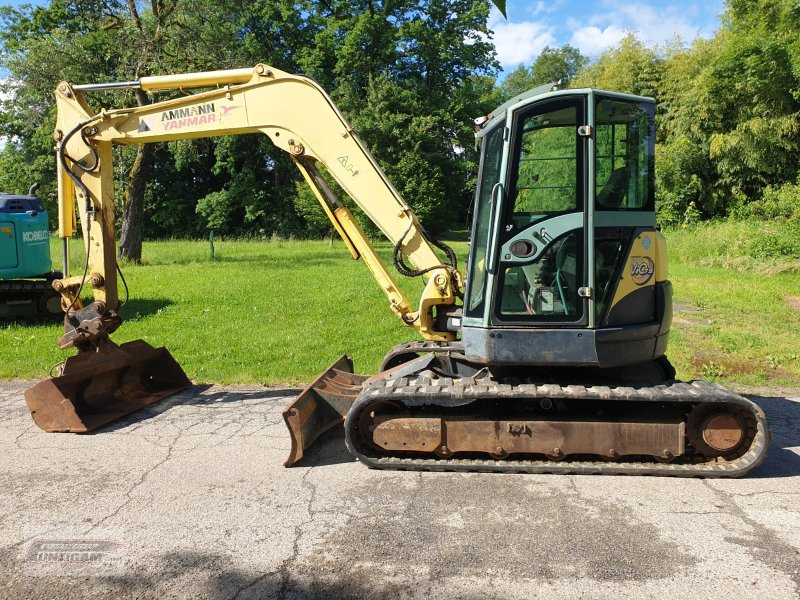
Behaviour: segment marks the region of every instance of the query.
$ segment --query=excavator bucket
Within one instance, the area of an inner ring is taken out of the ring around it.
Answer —
[[[342,423],[351,406],[360,392],[362,384],[369,376],[353,374],[353,359],[346,355],[342,355],[292,402],[283,413],[284,420],[290,431],[291,441],[291,451],[283,466],[293,466],[303,458],[305,450],[324,432]]]
[[[141,339],[118,346],[112,342],[107,342],[95,352],[85,352],[66,359],[61,375],[41,382],[25,391],[26,402],[36,424],[45,431],[83,433],[91,431],[188,388],[191,384],[182,369],[165,348],[154,348]]]

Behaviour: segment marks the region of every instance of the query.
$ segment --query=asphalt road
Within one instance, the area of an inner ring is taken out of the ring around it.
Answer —
[[[130,597],[143,598],[615,598],[792,599],[800,597],[800,397],[755,397],[767,414],[774,439],[766,462],[744,480],[714,480],[632,477],[420,473],[372,471],[351,459],[339,434],[330,435],[296,468],[281,466],[290,445],[280,414],[296,389],[197,387],[92,435],[46,434],[34,427],[21,394],[27,382],[0,382],[0,598],[45,598]]]

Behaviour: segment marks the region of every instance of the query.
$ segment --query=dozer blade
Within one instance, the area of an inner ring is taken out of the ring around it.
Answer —
[[[108,340],[97,352],[85,352],[67,359],[61,375],[41,382],[25,391],[26,402],[36,424],[45,431],[83,433],[91,431],[188,388],[191,384],[182,369],[165,348],[154,348],[141,339],[118,346]]]
[[[303,458],[305,450],[324,432],[342,423],[350,408],[358,395],[367,376],[354,374],[352,359],[346,355],[342,355],[292,402],[282,414],[290,432],[291,440],[291,451],[283,466],[291,467]]]

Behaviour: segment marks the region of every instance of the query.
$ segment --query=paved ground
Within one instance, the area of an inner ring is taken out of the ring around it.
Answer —
[[[800,596],[800,398],[759,397],[775,437],[766,463],[746,479],[705,481],[662,478],[411,473],[371,471],[349,458],[340,436],[332,435],[297,468],[281,467],[290,445],[279,413],[295,391],[263,388],[196,388],[95,435],[44,434],[31,423],[22,395],[26,382],[0,382],[0,598],[134,597],[141,598],[543,598],[619,598],[788,599]],[[78,556],[78,563],[44,560]]]

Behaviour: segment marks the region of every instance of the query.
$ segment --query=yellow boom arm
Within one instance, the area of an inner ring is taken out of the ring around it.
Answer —
[[[260,64],[254,68],[141,78],[135,82],[74,86],[62,81],[56,91],[58,113],[55,136],[57,142],[59,193],[59,235],[65,239],[75,234],[75,197],[90,258],[86,276],[70,276],[65,264],[65,278],[55,283],[68,307],[75,302],[82,281],[92,285],[95,300],[112,309],[118,305],[114,225],[114,192],[111,145],[132,144],[259,132],[266,135],[278,147],[290,154],[355,259],[362,257],[390,301],[391,310],[428,340],[454,340],[454,334],[436,327],[433,307],[455,304],[456,293],[464,284],[460,273],[452,266],[443,265],[415,216],[325,91],[314,81]],[[414,311],[348,210],[339,203],[318,170],[315,163],[319,162],[393,244],[399,244],[403,254],[418,271],[426,271],[427,280],[418,309]],[[135,87],[145,90],[185,89],[211,86],[215,89],[145,106],[94,113],[86,102],[82,92],[99,89]]]

